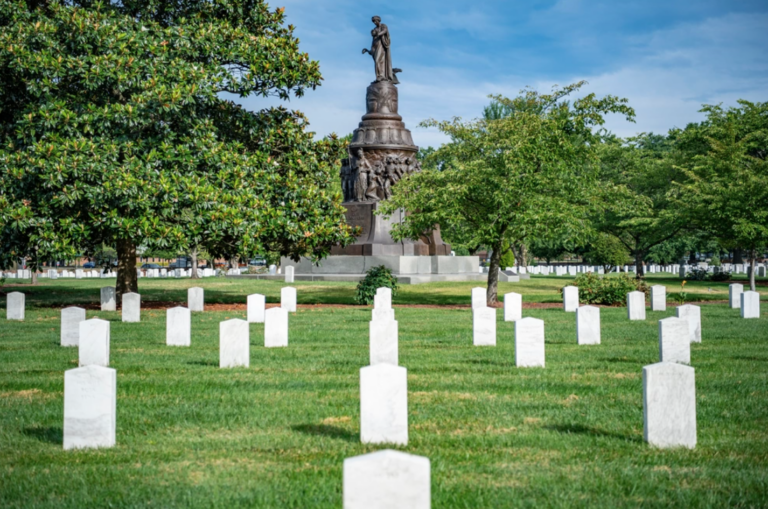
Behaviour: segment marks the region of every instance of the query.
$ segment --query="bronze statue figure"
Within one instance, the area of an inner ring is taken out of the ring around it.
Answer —
[[[371,32],[373,39],[371,49],[363,48],[362,54],[369,53],[373,58],[375,65],[376,78],[375,82],[390,81],[395,84],[399,84],[396,74],[401,69],[393,69],[390,48],[391,41],[387,25],[383,24],[379,16],[375,16],[371,19],[376,26]]]

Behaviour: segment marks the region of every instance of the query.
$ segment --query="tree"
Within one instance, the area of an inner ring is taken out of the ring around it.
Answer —
[[[654,247],[677,236],[691,226],[680,213],[679,207],[672,202],[668,194],[672,186],[672,181],[681,175],[673,161],[674,138],[644,133],[634,138],[624,140],[608,135],[598,146],[600,161],[600,204],[592,218],[596,230],[614,236],[627,248],[634,259],[638,279],[644,275],[644,263],[650,250]]]
[[[606,273],[611,272],[615,267],[624,265],[630,262],[629,253],[626,247],[620,240],[613,236],[599,232],[589,243],[583,255],[584,261],[591,265],[602,265]]]
[[[56,239],[55,251],[64,252],[75,247],[91,252],[103,243],[115,246],[119,255],[117,292],[137,291],[136,246],[184,252],[199,246],[215,256],[225,251],[245,255],[270,251],[293,257],[325,257],[332,245],[351,242],[332,171],[339,151],[336,139],[314,142],[303,115],[279,107],[250,113],[226,98],[222,94],[291,97],[320,85],[319,64],[300,51],[291,26],[284,26],[283,8],[271,11],[262,0],[190,0],[183,2],[117,1],[104,3],[56,0],[29,2],[6,0],[0,5],[0,164],[6,176],[0,189],[3,245],[14,245],[17,253],[28,254],[36,238]],[[32,223],[45,226],[44,235],[30,230]],[[9,227],[7,217],[28,218]]]
[[[739,100],[739,107],[706,106],[701,110],[707,114],[707,119],[699,125],[689,126],[681,136],[682,144],[694,154],[684,166],[685,179],[680,179],[675,191],[676,203],[687,212],[686,218],[727,244],[739,246],[748,252],[751,267],[750,288],[755,291],[755,265],[758,251],[768,246],[768,103],[754,103]]]
[[[453,121],[425,121],[422,125],[436,127],[451,138],[451,142],[441,147],[433,156],[448,162],[441,171],[432,166],[401,180],[394,188],[392,198],[382,204],[382,214],[387,215],[402,207],[411,213],[393,229],[393,237],[417,239],[438,223],[443,231],[457,232],[470,243],[487,245],[492,251],[487,292],[487,304],[496,304],[499,263],[504,241],[514,244],[529,240],[535,231],[537,238],[566,234],[579,238],[585,230],[584,218],[595,176],[594,127],[603,124],[603,115],[610,112],[622,113],[630,120],[634,114],[624,100],[610,96],[600,99],[590,94],[569,104],[562,99],[583,87],[581,82],[543,95],[529,89],[514,100],[495,95],[495,100],[513,110],[512,114],[496,120]]]

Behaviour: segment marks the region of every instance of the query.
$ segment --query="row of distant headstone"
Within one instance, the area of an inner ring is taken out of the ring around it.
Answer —
[[[40,277],[53,279],[66,278],[82,279],[87,278],[116,278],[116,273],[112,271],[104,272],[97,270],[78,269],[57,271],[53,268],[39,274]],[[137,270],[137,278],[173,278],[192,277],[192,269],[171,269],[162,268],[156,269]],[[15,272],[7,272],[3,274],[6,278],[17,279],[28,279],[32,276],[30,269],[19,269]],[[221,275],[222,269],[197,269],[198,277],[213,277]],[[285,272],[285,280],[290,283],[294,282],[294,267],[288,265]],[[226,276],[233,276],[242,275],[243,270],[239,268],[230,268],[225,271]],[[272,264],[268,270],[271,275],[282,274],[282,269]]]
[[[605,275],[605,270],[603,266],[576,265],[534,265],[536,266],[514,267],[506,267],[503,272],[510,275],[545,275],[568,276],[573,277],[581,273],[595,273],[599,275]],[[651,273],[660,273],[664,272],[673,273],[677,272],[677,265],[662,266],[658,265],[648,265],[647,270]],[[627,273],[636,271],[635,266],[624,265],[623,267],[616,266],[612,271],[618,273],[623,272]],[[487,267],[483,267],[480,272],[487,272]]]
[[[83,279],[84,278],[112,278],[116,277],[116,273],[112,271],[104,272],[97,270],[89,270],[83,269],[67,270],[65,269],[60,272],[58,270],[50,269],[40,274],[40,277],[52,279],[65,278]],[[147,269],[145,270],[137,269],[137,277],[142,278],[172,278],[192,277],[192,269],[169,269],[161,268],[159,269]],[[213,277],[221,274],[221,269],[207,269],[197,269],[198,277]],[[241,269],[228,269],[225,275],[241,275]],[[30,278],[29,270],[18,270],[17,274],[24,271],[25,275],[18,275],[17,278]]]
[[[703,262],[694,266],[690,265],[682,265],[678,266],[678,275],[680,278],[684,278],[694,269],[703,269],[712,274],[716,274],[722,272],[727,272],[735,274],[745,274],[750,277],[751,273],[751,266],[748,264],[736,264],[726,263],[719,266],[713,266]],[[765,264],[756,264],[756,277],[766,277],[766,273],[767,269]]]

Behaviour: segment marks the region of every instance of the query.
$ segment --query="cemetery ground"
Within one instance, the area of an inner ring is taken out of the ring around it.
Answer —
[[[297,283],[299,311],[291,314],[288,348],[263,348],[263,324],[250,324],[250,368],[219,369],[219,321],[245,317],[245,306],[192,314],[192,347],[165,346],[165,310],[153,303],[186,304],[186,288],[204,286],[207,304],[244,304],[247,293],[264,293],[275,304],[284,282],[213,278],[201,280],[139,279],[143,305],[141,323],[121,323],[119,312],[98,312],[99,287],[114,280],[42,280],[39,286],[7,286],[3,290],[27,293],[25,322],[6,321],[4,296],[0,305],[0,507],[341,507],[342,460],[387,447],[359,443],[359,369],[367,365],[370,307],[352,305],[354,283]],[[505,323],[499,308],[497,347],[472,347],[471,289],[479,282],[403,286],[393,300],[399,327],[399,364],[408,369],[409,445],[395,448],[431,459],[433,507],[764,507],[768,502],[768,318],[765,308],[768,286],[758,286],[764,303],[761,319],[744,320],[724,303],[701,304],[703,343],[691,345],[691,364],[696,370],[698,444],[695,449],[657,450],[643,442],[642,366],[658,362],[658,319],[676,315],[670,303],[665,313],[648,311],[646,321],[628,321],[626,307],[601,308],[602,345],[577,346],[574,315],[559,308],[523,308],[523,315],[545,320],[546,368],[515,368],[513,323]],[[87,318],[99,317],[111,321],[110,366],[117,370],[117,445],[109,450],[63,451],[63,371],[77,367],[77,349],[59,347],[59,309],[73,305],[88,305]],[[573,278],[535,276],[529,281],[499,284],[499,294],[512,291],[523,293],[523,303],[561,303],[559,289]],[[692,282],[685,286],[690,300],[727,300],[728,283]],[[650,274],[649,284],[666,284],[669,294],[680,290],[678,278]],[[336,304],[340,306],[311,307],[300,304]],[[435,307],[409,307],[402,304],[428,304]]]

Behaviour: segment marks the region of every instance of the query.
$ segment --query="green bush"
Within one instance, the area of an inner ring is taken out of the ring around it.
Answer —
[[[396,294],[397,288],[396,278],[392,274],[390,269],[382,265],[371,268],[368,270],[364,279],[359,282],[354,300],[359,304],[367,305],[374,303],[374,297],[378,288],[385,287],[391,288],[393,298]]]
[[[719,282],[723,281],[727,281],[731,279],[731,273],[729,272],[722,271],[715,274],[710,275],[709,280]]]
[[[700,281],[704,281],[708,279],[709,275],[706,269],[702,268],[694,268],[686,273],[685,279],[690,280]]]
[[[582,273],[570,284],[579,288],[579,303],[592,304],[614,305],[626,303],[626,296],[629,292],[636,291],[641,291],[648,294],[648,288],[645,282],[623,273],[616,277],[613,276],[609,277],[599,276],[593,273]]]

